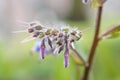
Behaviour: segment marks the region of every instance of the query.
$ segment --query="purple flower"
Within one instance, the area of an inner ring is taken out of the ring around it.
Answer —
[[[41,60],[42,59],[46,58],[45,57],[45,54],[49,53],[53,53],[57,54],[62,52],[63,50],[64,52],[64,64],[65,68],[68,67],[69,63],[69,55],[71,52],[71,51],[76,53],[75,49],[74,48],[74,42],[79,40],[80,39],[82,35],[81,31],[78,31],[78,29],[72,29],[67,26],[68,27],[64,27],[60,29],[54,28],[50,27],[52,28],[45,27],[42,25],[38,23],[34,22],[29,23],[22,21],[18,21],[26,25],[28,25],[26,30],[18,31],[13,33],[25,32],[30,33],[28,34],[32,34],[31,35],[23,40],[22,43],[35,39],[37,39],[37,42],[36,42],[34,47],[33,47],[32,51],[40,53]],[[90,0],[83,0],[84,3],[86,3]],[[72,45],[72,46],[69,45],[73,44]]]
[[[83,3],[86,4],[90,1],[88,0],[82,0]]]

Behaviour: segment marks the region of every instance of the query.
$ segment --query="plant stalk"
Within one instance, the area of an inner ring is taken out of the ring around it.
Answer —
[[[95,32],[93,41],[91,49],[89,54],[88,63],[89,65],[85,67],[85,70],[83,75],[83,79],[81,80],[88,80],[89,75],[92,64],[95,53],[99,40],[98,38],[99,36],[100,25],[101,23],[102,11],[103,7],[101,5],[98,9],[97,17],[95,27]]]

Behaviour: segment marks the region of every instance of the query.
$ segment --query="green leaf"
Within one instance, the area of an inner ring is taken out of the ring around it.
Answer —
[[[96,8],[101,6],[108,0],[91,0],[91,6],[92,8]]]
[[[111,34],[110,34],[107,36],[106,37],[107,39],[111,39],[120,37],[120,33],[119,32],[115,32]]]
[[[114,30],[110,33],[112,34],[113,33],[117,33],[115,32],[120,33],[120,26],[118,27],[116,27],[118,28]]]
[[[118,29],[113,30],[110,34],[112,36],[108,37],[108,38],[112,39],[110,38],[116,38],[120,37],[120,27],[116,28]]]
[[[104,39],[109,39],[116,38],[120,37],[120,26],[116,26],[118,27],[113,27],[109,30],[107,30],[111,32],[110,33],[106,35],[104,35]]]

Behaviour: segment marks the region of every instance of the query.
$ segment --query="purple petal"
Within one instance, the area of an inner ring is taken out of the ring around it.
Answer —
[[[45,51],[45,39],[43,39],[41,43],[41,58],[44,59]]]
[[[83,3],[86,4],[90,1],[88,0],[82,0]]]
[[[41,46],[41,58],[44,59],[45,51],[45,47]]]
[[[65,68],[67,68],[69,63],[69,54],[65,54],[64,57],[64,64]]]
[[[40,52],[40,46],[36,46],[36,52]]]
[[[66,36],[65,39],[65,48],[64,59],[64,63],[65,69],[67,67],[69,62],[68,61],[69,54],[68,41],[68,36]]]
[[[42,39],[38,39],[35,44],[33,48],[34,48],[35,52],[40,52],[41,46],[40,48],[41,40]]]

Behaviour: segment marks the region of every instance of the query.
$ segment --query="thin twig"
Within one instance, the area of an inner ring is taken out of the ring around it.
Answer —
[[[70,45],[69,44],[70,48],[79,59],[83,64],[85,66],[87,66],[88,65],[83,58],[76,49],[73,48],[71,44]],[[76,63],[78,65],[82,65],[77,63]],[[71,53],[71,55],[72,55],[72,54]]]
[[[98,9],[97,19],[96,22],[95,29],[95,33],[93,42],[89,55],[88,62],[89,66],[86,66],[85,69],[83,77],[83,80],[88,80],[89,75],[90,71],[90,70],[92,63],[95,53],[95,51],[97,47],[99,40],[98,41],[99,33],[100,25],[101,21],[102,11],[102,7],[101,5]]]
[[[111,27],[106,30],[104,31],[106,32],[102,32],[104,33],[99,36],[99,40],[104,39],[102,38],[108,35],[115,30],[119,28],[120,28],[120,24],[116,24],[118,25],[115,25]]]

